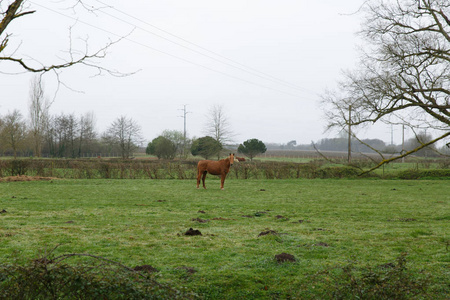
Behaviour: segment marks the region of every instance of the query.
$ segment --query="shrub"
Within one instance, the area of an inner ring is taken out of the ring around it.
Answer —
[[[11,168],[10,170],[11,176],[24,175],[26,174],[28,168],[29,162],[28,160],[23,160],[13,159],[15,160],[11,160]]]
[[[314,161],[309,163],[303,164],[297,164],[296,178],[302,178],[300,177],[309,178],[314,178],[314,176],[319,168],[323,163],[322,163]]]
[[[318,177],[323,179],[328,178],[343,178],[352,177],[356,177],[362,172],[358,169],[350,166],[346,166],[342,167],[328,167],[320,169],[315,172],[315,177]]]
[[[99,166],[99,170],[101,178],[103,178],[107,179],[111,178],[111,170],[112,168],[111,163],[105,162],[101,162]]]
[[[7,171],[8,165],[7,166],[7,161],[5,160],[0,160],[0,177],[3,177],[4,175]]]
[[[405,170],[398,173],[398,178],[401,179],[411,179],[430,178],[450,178],[450,170],[448,169],[434,169],[426,170],[408,169],[410,170]]]
[[[450,180],[450,169],[435,169],[433,170],[421,170],[420,174],[421,172],[420,178],[449,178]]]
[[[399,300],[404,299],[428,298],[427,292],[429,285],[429,274],[423,274],[418,277],[406,269],[406,254],[402,253],[396,260],[396,263],[389,263],[374,267],[367,267],[359,269],[352,263],[340,268],[326,270],[318,274],[311,279],[322,288],[317,289],[315,293],[316,298],[331,299],[395,299]],[[308,282],[302,291],[303,297],[311,293],[310,287],[312,283]]]
[[[177,150],[177,145],[172,141],[166,137],[162,136],[159,136],[151,141],[148,145],[146,149],[146,153],[149,154],[155,155],[160,159],[169,159],[171,160],[175,158]]]
[[[45,256],[31,261],[28,265],[22,266],[16,264],[0,265],[0,299],[188,299],[193,297],[187,293],[175,289],[169,286],[158,283],[149,272],[139,272],[121,264],[104,258],[86,254],[67,254],[56,257]],[[70,265],[65,262],[74,257],[89,259],[84,264]]]

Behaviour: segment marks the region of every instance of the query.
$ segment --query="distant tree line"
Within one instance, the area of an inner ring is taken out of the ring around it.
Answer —
[[[124,158],[129,158],[141,143],[141,127],[130,118],[122,116],[116,119],[104,133],[97,132],[95,128],[95,117],[93,113],[77,116],[73,114],[50,115],[47,110],[37,121],[32,119],[28,120],[17,109],[0,117],[0,152],[2,156],[11,155],[15,157],[19,156],[52,157],[59,158],[63,157],[74,158],[97,155],[101,153],[116,153]]]
[[[48,157],[60,158],[64,157],[69,158],[90,157],[102,154],[114,153],[124,158],[129,158],[142,143],[141,127],[130,118],[122,116],[113,121],[105,132],[99,133],[96,129],[95,116],[92,112],[82,115],[68,114],[50,115],[43,104],[38,110],[42,114],[36,118],[37,113],[30,113],[30,118],[26,119],[19,110],[15,110],[0,117],[0,155]],[[223,148],[228,148],[215,138],[208,136],[185,140],[182,132],[173,130],[167,130],[147,144],[146,153],[156,156],[161,159],[173,159],[177,157],[186,157],[188,153],[208,159],[218,156]],[[421,133],[415,137],[405,140],[404,146],[400,145],[389,145],[379,139],[351,140],[351,147],[353,153],[374,153],[375,150],[394,154],[415,149],[421,143],[426,143],[434,138],[429,134]],[[295,150],[315,150],[311,144],[298,144],[293,140],[284,144],[264,143],[256,139],[250,139],[241,144],[237,145],[233,148],[243,155],[251,159],[257,155],[263,153],[268,149]],[[324,151],[348,151],[348,138],[339,137],[322,139],[315,143],[316,149]],[[419,150],[415,155],[429,157],[439,156],[439,153],[450,154],[450,149],[445,145],[438,149],[434,144]],[[29,109],[36,109],[36,104]]]
[[[379,139],[364,139],[360,140],[356,139],[351,139],[351,151],[355,153],[375,153],[378,151],[389,154],[398,154],[415,149],[421,145],[433,140],[432,136],[423,132],[414,137],[405,140],[404,145],[388,144]],[[312,145],[313,144],[301,144],[297,145],[294,140],[284,144],[277,144],[273,143],[267,144],[267,148],[271,150],[304,150],[335,151],[346,152],[348,149],[348,137],[338,137],[336,138],[328,138],[322,139]],[[450,154],[450,149],[446,144],[438,148],[434,143],[414,153],[415,156],[432,157],[436,157],[443,154],[448,155]]]
[[[49,109],[51,104],[44,96],[42,82],[35,77],[30,86],[30,101],[28,118],[24,117],[20,111],[16,110],[0,116],[0,154],[4,155],[23,156],[66,158],[90,157],[105,154],[113,154],[126,158],[130,158],[143,141],[140,126],[133,120],[125,116],[121,116],[112,122],[105,132],[99,134],[95,128],[95,117],[93,113],[78,116],[74,114],[67,114],[51,115]],[[268,149],[303,150],[348,151],[348,138],[344,137],[323,139],[313,145],[298,145],[294,139],[284,144],[265,144],[261,141],[254,138],[232,147],[223,144],[231,141],[234,134],[230,129],[228,121],[222,106],[212,106],[204,137],[188,139],[183,132],[166,130],[147,145],[146,153],[156,156],[160,159],[173,159],[178,156],[186,158],[189,153],[207,159],[215,157],[220,158],[221,152],[225,147],[227,152],[234,149],[251,160],[256,156],[263,153]],[[378,152],[399,154],[420,148],[415,154],[428,157],[437,156],[441,153],[449,154],[450,150],[447,144],[439,150],[434,143],[428,143],[434,139],[430,134],[422,132],[409,139],[402,145],[387,145],[380,139],[366,139],[360,140],[354,137],[351,142],[351,151],[358,153],[369,153]],[[420,147],[425,144],[429,146]]]
[[[31,82],[30,87],[29,118],[25,118],[20,111],[16,110],[0,117],[0,156],[8,155],[28,157],[76,158],[115,154],[125,159],[131,157],[133,153],[143,142],[140,126],[133,120],[125,116],[121,116],[113,121],[104,133],[96,132],[95,117],[92,112],[80,116],[62,113],[58,115],[51,115],[50,110],[51,103],[45,96],[43,84],[37,75]],[[147,154],[155,155],[160,159],[171,160],[178,156],[186,158],[189,153],[207,159],[215,157],[220,158],[221,152],[225,147],[224,143],[232,140],[233,134],[222,106],[214,105],[210,111],[208,122],[205,127],[206,136],[192,139],[188,139],[185,132],[166,130],[148,144],[145,150]],[[267,151],[264,143],[256,139],[251,139],[238,146],[238,151],[251,159],[256,155]]]

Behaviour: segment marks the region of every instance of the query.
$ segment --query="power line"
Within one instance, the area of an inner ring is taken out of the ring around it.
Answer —
[[[189,60],[166,52],[134,40],[128,37],[124,37],[117,34],[111,31],[89,23],[81,20],[78,18],[72,17],[55,10],[34,2],[29,0],[29,2],[37,6],[57,14],[76,21],[83,24],[96,29],[117,37],[128,41],[151,50],[159,53],[196,66],[222,75],[227,77],[247,83],[256,86],[271,90],[288,95],[297,98],[301,96],[295,94],[261,84],[245,79],[229,74]]]
[[[94,0],[100,3],[126,16],[145,24],[162,32],[168,35],[176,38],[188,44],[196,47],[232,63],[236,65],[225,62],[209,55],[203,53],[191,48],[185,46],[177,42],[164,37],[160,35],[150,31],[117,17],[103,11],[100,12],[125,23],[136,27],[148,33],[170,42],[201,55],[205,56],[211,59],[253,75],[285,86],[305,92],[311,93],[315,95],[317,94],[307,89],[278,78],[266,73],[240,63],[208,49],[190,41],[177,35],[171,33],[146,21],[127,13],[103,2],[98,0]]]

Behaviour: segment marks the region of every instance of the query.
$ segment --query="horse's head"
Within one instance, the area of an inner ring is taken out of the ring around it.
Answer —
[[[234,153],[230,153],[229,155],[230,165],[231,167],[233,165],[235,157],[235,154]]]

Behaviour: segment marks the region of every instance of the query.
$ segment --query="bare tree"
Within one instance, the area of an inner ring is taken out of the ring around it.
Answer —
[[[67,120],[68,118],[67,127],[67,139],[69,146],[69,151],[67,151],[70,156],[74,158],[74,156],[75,158],[77,153],[76,144],[76,140],[78,139],[79,135],[79,124],[74,114],[69,114]]]
[[[419,147],[423,144],[425,144],[433,140],[432,136],[428,134],[424,131],[419,133],[415,135],[416,136],[405,141],[404,147],[406,151],[407,151],[418,148]],[[430,146],[421,150],[416,152],[417,155],[426,156],[424,157],[436,156],[438,152],[435,145],[430,145]]]
[[[387,159],[384,156],[378,167],[395,159],[407,156],[439,141],[447,139],[450,135],[450,54],[450,2],[446,0],[402,0],[390,2],[380,0],[366,3],[363,10],[366,14],[366,20],[361,33],[371,46],[362,54],[360,63],[361,67],[358,71],[348,72],[344,75],[344,80],[340,83],[341,89],[337,92],[328,92],[322,98],[329,108],[327,115],[330,127],[346,128],[379,122],[404,125],[416,131],[430,129],[439,136],[397,156]],[[351,108],[351,117],[348,116]]]
[[[205,126],[205,134],[214,138],[223,145],[224,144],[232,141],[235,135],[232,130],[229,121],[228,117],[225,112],[223,105],[213,105],[210,109],[207,116],[207,122]]]
[[[135,149],[142,143],[141,127],[133,120],[124,116],[121,116],[114,121],[108,129],[106,133],[106,137],[109,142],[113,145],[118,147],[121,154],[122,158],[126,159],[130,157]]]
[[[68,48],[64,53],[64,57],[58,56],[64,62],[56,64],[44,64],[35,59],[26,59],[17,55],[17,48],[9,49],[8,44],[13,35],[12,33],[7,33],[6,30],[12,28],[11,24],[16,24],[18,20],[25,16],[36,13],[36,11],[29,8],[24,4],[30,2],[26,0],[6,0],[6,2],[0,1],[0,61],[8,61],[24,70],[28,72],[39,73],[43,74],[52,71],[56,76],[59,84],[61,84],[59,77],[59,72],[64,69],[77,65],[82,65],[96,69],[99,74],[106,72],[115,76],[123,76],[127,75],[114,70],[108,69],[99,65],[98,60],[105,57],[109,48],[122,39],[120,38],[115,41],[111,41],[104,44],[104,46],[94,50],[90,50],[86,39],[84,39],[85,44],[83,49],[73,49],[72,41],[70,41]],[[76,6],[80,6],[90,12],[94,12],[100,8],[85,4],[82,0],[62,0],[67,2],[69,7],[75,8]],[[71,37],[71,28],[68,27],[69,35]],[[31,53],[26,56],[29,58],[34,56]],[[16,26],[13,30],[20,28]]]
[[[4,122],[2,127],[0,137],[1,135],[2,144],[4,143],[7,147],[6,151],[8,148],[13,151],[14,159],[16,159],[18,150],[23,146],[26,140],[27,136],[27,132],[26,123],[23,119],[23,117],[19,110],[15,110],[11,113],[8,113],[4,118]]]
[[[49,115],[50,102],[46,99],[40,76],[36,75],[32,80],[30,86],[30,101],[29,105],[30,121],[30,127],[31,135],[33,143],[33,154],[37,157],[41,157],[42,151],[42,145],[46,128],[48,123]]]
[[[77,153],[77,148],[75,144],[78,139],[79,135],[79,124],[74,114],[59,114],[61,115],[52,117],[47,128],[48,136],[51,138],[47,140],[50,147],[49,151],[51,155],[59,157],[75,157]]]
[[[79,137],[78,156],[80,157],[83,150],[83,149],[87,152],[89,152],[89,148],[91,143],[96,139],[97,134],[95,130],[95,117],[93,112],[89,112],[84,115],[80,118],[79,125],[80,126],[79,131]]]
[[[88,113],[78,118],[73,114],[61,114],[57,116],[50,116],[45,132],[45,144],[48,152],[51,156],[62,157],[81,157],[82,151],[89,152],[89,146],[95,141],[97,134],[95,131],[95,122],[93,113]]]

